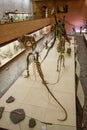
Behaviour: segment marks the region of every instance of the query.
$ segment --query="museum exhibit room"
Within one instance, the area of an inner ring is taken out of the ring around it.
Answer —
[[[87,130],[87,0],[0,0],[0,130]]]

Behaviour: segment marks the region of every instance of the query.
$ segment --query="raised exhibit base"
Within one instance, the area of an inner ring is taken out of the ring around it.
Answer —
[[[37,72],[35,66],[35,65],[33,62],[30,66],[30,77],[28,78],[24,78],[24,76],[23,76],[25,73],[21,76],[18,79],[6,93],[0,100],[0,106],[4,106],[5,107],[5,111],[0,121],[0,127],[9,129],[14,130],[22,130],[26,129],[27,130],[31,129],[28,125],[29,123],[29,119],[32,118],[36,119],[37,125],[33,129],[38,130],[58,130],[56,129],[63,130],[76,130],[76,116],[75,89],[75,77],[74,48],[74,44],[71,45],[72,49],[71,56],[68,56],[65,52],[65,68],[61,67],[60,78],[58,83],[53,85],[52,84],[56,82],[58,76],[58,72],[56,71],[57,67],[58,54],[56,49],[56,45],[52,48],[48,55],[46,59],[42,64],[42,68],[45,80],[48,82],[48,85],[50,89],[55,96],[58,100],[63,106],[66,110],[68,115],[68,117],[66,121],[59,121],[56,119],[63,119],[65,115],[64,111],[63,110],[54,100],[50,95],[45,87],[42,83],[42,81]],[[26,116],[26,118],[24,120],[17,124],[16,125],[12,123],[9,117],[10,117],[10,112],[15,109],[17,109],[20,108],[24,109]],[[13,103],[7,104],[6,101],[10,96],[12,96],[16,99],[15,100]],[[42,53],[41,51],[40,57],[42,60],[47,50],[44,49]],[[54,125],[43,125],[45,124],[40,122],[50,123]],[[73,39],[71,41],[73,44]],[[66,47],[67,49],[67,44]]]

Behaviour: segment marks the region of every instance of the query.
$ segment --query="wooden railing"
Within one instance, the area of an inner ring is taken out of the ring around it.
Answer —
[[[19,37],[24,34],[28,34],[38,30],[46,26],[51,24],[52,23],[52,19],[50,18],[46,18],[44,19],[40,19],[34,20],[24,21],[11,23],[5,24],[1,24],[0,27],[0,47],[6,45],[4,44],[8,44],[8,43],[13,41],[17,39]]]

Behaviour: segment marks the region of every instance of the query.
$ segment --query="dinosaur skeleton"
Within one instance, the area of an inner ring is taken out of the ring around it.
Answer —
[[[65,61],[64,53],[65,51],[65,38],[62,36],[60,39],[59,43],[57,47],[57,50],[59,54],[60,52],[57,62],[57,71],[60,71],[61,69],[61,63],[63,63],[63,67],[65,67],[65,63],[64,65]],[[60,66],[60,67],[59,68],[59,66]]]
[[[65,51],[65,42],[67,41],[69,44],[70,46],[70,39],[68,37],[64,26],[58,22],[55,11],[53,9],[51,14],[52,14],[53,17],[54,15],[55,23],[51,28],[52,34],[53,32],[53,36],[54,38],[52,43],[51,41],[51,45],[48,49],[46,54],[41,63],[45,60],[48,55],[50,51],[54,46],[57,39],[58,37],[59,43],[57,45],[58,58],[57,63],[57,67],[58,75],[57,79],[55,83],[48,83],[52,85],[53,85],[58,83],[60,78],[60,74],[61,68],[62,63],[63,63],[63,67],[65,67],[65,59],[64,55]]]
[[[28,49],[32,49],[31,52],[30,51],[27,55],[26,61],[27,63],[26,69],[27,71],[27,75],[24,77],[29,77],[29,63],[30,65],[29,57],[34,54],[32,52],[35,51],[37,45],[34,37],[32,36],[25,35],[21,36],[18,40],[21,44],[22,48],[24,45],[25,49],[30,48]]]
[[[57,38],[58,38],[59,42],[57,49],[57,50],[60,54],[59,53],[59,58],[57,64],[59,64],[59,61],[60,63],[63,59],[63,66],[66,66],[64,64],[65,58],[63,54],[65,50],[65,41],[67,41],[70,45],[70,40],[67,35],[66,32],[66,31],[63,25],[58,22],[56,15],[54,10],[53,9],[51,14],[54,16],[55,21],[55,25],[53,25],[51,29],[54,33],[54,39],[52,43],[51,44],[51,45],[48,50],[46,54],[41,63],[44,61],[47,56],[49,52],[53,47]],[[57,69],[58,71],[58,67],[59,65],[57,65]]]
[[[41,68],[41,63],[39,61],[39,53],[37,52],[36,51],[34,55],[33,54],[33,51],[35,51],[36,45],[36,43],[34,37],[28,36],[25,35],[25,36],[20,37],[18,40],[19,42],[23,44],[25,48],[28,47],[27,43],[30,43],[30,46],[28,46],[32,48],[32,52],[30,53],[31,52],[28,53],[26,61],[27,61],[27,65],[26,70],[27,68],[27,73],[26,77],[27,77],[31,76],[29,74],[29,58],[32,54],[33,56],[34,58],[34,62],[36,65],[37,70],[42,81],[42,82],[46,88],[49,93],[56,102],[63,110],[65,114],[65,117],[62,119],[58,119],[59,121],[63,121],[67,120],[67,112],[63,106],[62,105],[57,99],[51,91],[48,86],[46,81],[44,79],[44,75]]]

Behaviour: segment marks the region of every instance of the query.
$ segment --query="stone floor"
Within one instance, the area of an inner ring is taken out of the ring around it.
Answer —
[[[83,110],[83,120],[82,118],[83,122],[83,128],[82,129],[80,128],[77,129],[82,130],[87,130],[87,49],[85,41],[84,43],[83,35],[79,35],[81,36],[76,36],[76,40],[78,45],[78,59],[80,64],[81,70],[80,74],[80,78],[82,86],[85,96],[85,98]]]

